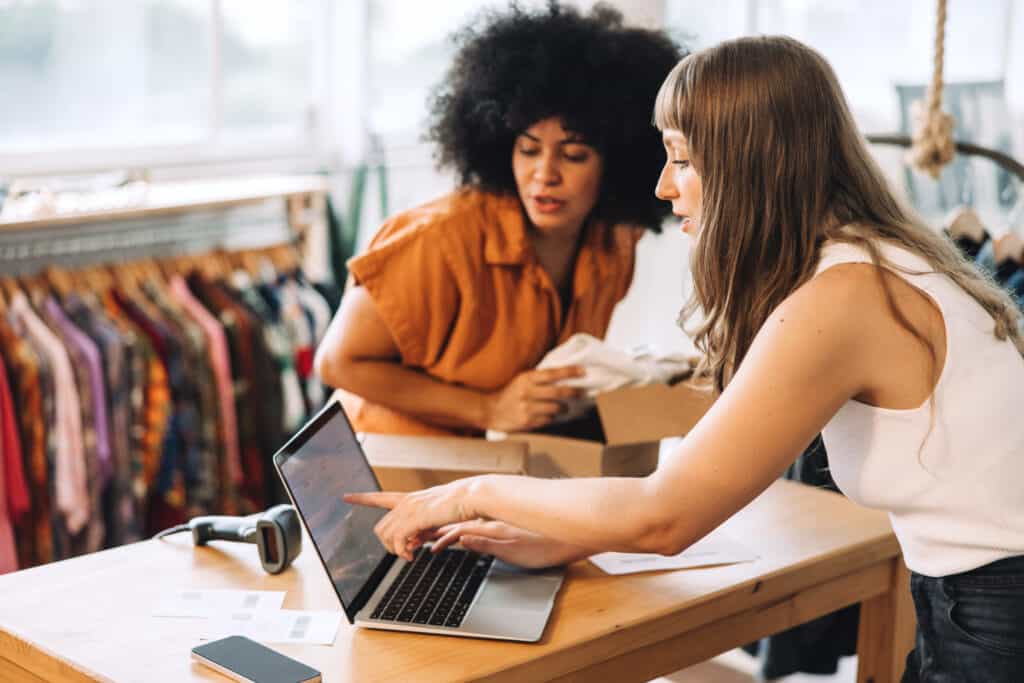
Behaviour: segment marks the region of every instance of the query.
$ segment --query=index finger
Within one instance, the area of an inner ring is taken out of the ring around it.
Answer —
[[[565,379],[583,376],[585,372],[581,366],[571,365],[573,366],[567,366],[534,370],[532,379],[537,383],[550,383]]]
[[[379,508],[392,509],[400,503],[405,494],[396,492],[366,492],[364,493],[352,493],[343,495],[343,500],[348,503],[353,504]]]

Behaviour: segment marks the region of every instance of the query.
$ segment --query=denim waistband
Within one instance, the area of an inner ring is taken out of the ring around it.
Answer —
[[[963,585],[983,585],[998,586],[1017,585],[1024,586],[1024,555],[1019,555],[1002,559],[980,567],[960,573],[943,577],[945,582]]]

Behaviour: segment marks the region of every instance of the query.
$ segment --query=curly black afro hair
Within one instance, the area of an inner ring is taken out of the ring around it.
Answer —
[[[463,184],[498,193],[516,193],[511,157],[515,137],[538,121],[554,116],[561,118],[565,128],[580,135],[604,157],[602,187],[593,215],[613,223],[632,223],[658,231],[669,210],[668,204],[655,198],[654,189],[664,158],[660,135],[651,124],[653,105],[662,81],[685,53],[663,32],[624,27],[621,13],[598,3],[587,16],[552,0],[545,8],[530,12],[515,4],[507,11],[486,13],[454,36],[459,50],[443,82],[434,91],[430,105],[430,127],[427,139],[437,143],[436,163],[457,170]]]

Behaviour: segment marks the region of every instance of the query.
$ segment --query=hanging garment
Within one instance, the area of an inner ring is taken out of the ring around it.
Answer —
[[[237,487],[243,482],[238,439],[237,418],[233,394],[232,373],[227,342],[224,329],[214,317],[193,295],[182,276],[174,276],[169,283],[169,291],[204,330],[207,336],[209,359],[213,374],[219,406],[221,436],[224,447],[224,460],[220,478],[221,487],[218,510],[224,514],[237,514]]]
[[[330,305],[332,311],[336,310],[340,301],[342,288],[348,276],[346,261],[354,255],[358,231],[351,226],[346,225],[338,214],[328,193],[326,204],[328,241],[328,258],[330,265],[332,279],[331,283],[319,283],[322,288],[321,292]]]
[[[78,534],[88,521],[90,514],[90,502],[85,461],[83,428],[76,380],[68,354],[62,343],[33,310],[24,294],[18,292],[9,303],[9,312],[26,330],[35,346],[47,356],[53,375],[53,384],[55,429],[51,432],[54,442],[55,502],[67,531],[71,535]],[[71,556],[71,550],[65,546],[62,550],[63,556]]]
[[[279,309],[275,310],[253,284],[249,274],[238,270],[233,276],[234,292],[240,303],[248,308],[261,327],[264,344],[274,360],[280,380],[280,387],[282,402],[281,434],[292,434],[305,422],[308,415],[302,389],[294,364],[295,353],[294,348],[296,341],[293,333],[283,324]]]
[[[955,245],[962,254],[970,261],[974,261],[982,248],[989,240],[989,236],[986,231],[982,240],[977,241],[966,235],[961,235],[953,239]]]
[[[89,495],[89,515],[84,535],[72,539],[72,549],[75,554],[94,552],[103,548],[106,530],[103,516],[104,458],[109,462],[109,443],[104,432],[104,442],[99,440],[98,424],[105,424],[105,418],[99,417],[97,413],[105,412],[105,397],[102,386],[102,372],[99,366],[99,356],[94,344],[71,322],[53,297],[49,295],[43,303],[41,313],[68,352],[69,356],[73,361],[72,368],[75,378],[81,421],[84,459],[87,488]]]
[[[132,418],[131,490],[140,518],[138,522],[145,535],[149,530],[146,525],[144,512],[147,508],[150,490],[154,483],[167,433],[170,428],[171,401],[170,390],[165,368],[147,336],[118,305],[113,291],[106,291],[102,298],[103,309],[112,323],[116,325],[125,340],[130,342],[134,351],[132,364],[133,386],[131,394]]]
[[[280,286],[265,282],[254,287],[260,298],[266,305],[262,310],[286,338],[285,344],[278,344],[281,354],[287,353],[289,357],[278,356],[278,362],[283,371],[287,373],[288,386],[283,386],[285,392],[285,435],[292,435],[302,423],[296,424],[297,414],[301,412],[305,417],[313,414],[314,410],[306,391],[304,370],[306,356],[312,357],[311,335],[308,326],[295,330],[294,311],[285,311],[286,301]],[[290,317],[284,317],[290,313]]]
[[[59,457],[64,430],[58,422],[57,413],[59,377],[58,367],[52,365],[50,356],[43,347],[36,345],[23,320],[9,311],[8,319],[13,330],[35,353],[38,375],[38,391],[42,409],[42,424],[44,429],[45,460],[31,463],[29,468],[34,486],[33,515],[38,514],[36,522],[36,548],[41,563],[48,548],[52,550],[52,561],[67,559],[73,555],[70,541],[71,535],[66,514],[58,504],[58,488],[65,484],[61,477]],[[36,513],[35,508],[37,503],[46,507]],[[88,497],[83,478],[83,496]]]
[[[11,522],[8,514],[7,489],[4,463],[0,462],[0,574],[12,572],[18,570],[17,553]],[[7,451],[3,430],[0,428],[0,459],[5,460]]]
[[[54,560],[53,539],[51,527],[52,499],[47,450],[48,423],[44,409],[44,394],[49,384],[44,377],[49,370],[43,366],[42,358],[23,337],[19,336],[19,328],[16,323],[10,324],[0,315],[0,355],[7,360],[12,391],[15,401],[20,437],[31,501],[30,510],[17,534],[19,567],[26,568]]]
[[[110,547],[140,540],[142,535],[131,487],[131,476],[129,428],[130,420],[130,352],[116,328],[101,314],[76,293],[71,293],[64,299],[63,308],[73,323],[95,343],[100,355],[106,394],[106,405],[104,411],[109,417],[109,441],[111,462],[110,477],[105,483],[104,518],[107,531],[106,545]]]
[[[1013,274],[1008,277],[1004,285],[1012,294],[1019,307],[1024,308],[1024,268],[1018,268]]]
[[[0,357],[0,433],[2,433],[2,449],[0,449],[0,465],[4,470],[6,518],[11,525],[16,527],[29,511],[31,506],[30,494],[24,470],[24,457],[15,417],[14,399],[9,382],[9,377],[4,360]]]
[[[313,344],[308,353],[301,355],[297,350],[296,355],[296,367],[300,377],[303,381],[311,415],[319,410],[327,400],[327,393],[323,384],[313,372],[313,361],[315,349],[324,337],[331,318],[331,310],[327,302],[319,292],[307,284],[297,281],[297,291],[300,302],[312,319],[313,333]]]
[[[103,296],[103,310],[126,338],[132,340],[137,356],[133,373],[135,377],[132,394],[133,415],[132,422],[133,443],[132,468],[132,490],[138,510],[146,510],[150,489],[154,485],[166,436],[171,427],[170,420],[172,409],[170,389],[165,367],[146,333],[136,324],[120,306],[113,291],[106,291]]]
[[[264,471],[262,453],[262,436],[267,424],[260,425],[267,419],[259,399],[261,388],[257,376],[257,353],[253,319],[247,311],[219,286],[198,273],[192,273],[186,279],[189,289],[204,306],[219,319],[225,330],[232,367],[235,372],[235,402],[238,421],[238,435],[243,476],[240,503],[243,513],[251,513],[264,509]]]
[[[168,423],[160,449],[148,503],[146,530],[151,532],[182,523],[187,519],[185,482],[187,462],[198,462],[198,421],[188,385],[181,346],[168,326],[139,291],[130,296],[120,290],[114,290],[113,294],[118,305],[150,341],[165,370],[170,397]]]
[[[218,463],[223,459],[223,448],[219,436],[219,407],[205,333],[163,288],[151,281],[144,283],[143,291],[175,335],[182,352],[184,401],[194,413],[196,419],[195,448],[187,451],[185,466],[185,482],[188,517],[206,514],[215,506],[219,487]]]
[[[272,456],[284,441],[286,400],[290,400],[293,411],[302,410],[301,391],[291,363],[291,349],[285,333],[273,323],[272,317],[260,295],[250,288],[239,290],[230,287],[223,281],[215,284],[238,306],[238,313],[249,318],[252,334],[251,343],[254,372],[252,376],[254,395],[261,397],[252,407],[257,415],[256,428],[263,506],[288,500],[278,477],[273,476]]]
[[[984,244],[990,240],[990,236],[976,211],[968,206],[959,206],[949,214],[944,222],[943,232],[952,239],[957,248],[963,253],[968,260],[974,260]]]

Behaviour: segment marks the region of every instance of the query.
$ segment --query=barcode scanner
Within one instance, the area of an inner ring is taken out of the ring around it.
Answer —
[[[214,515],[195,517],[187,523],[162,531],[153,538],[158,539],[171,534],[191,530],[194,544],[200,547],[214,540],[250,543],[256,543],[262,567],[270,574],[278,574],[285,570],[300,554],[302,537],[298,515],[291,505],[281,504],[272,507],[262,513],[243,517]]]

